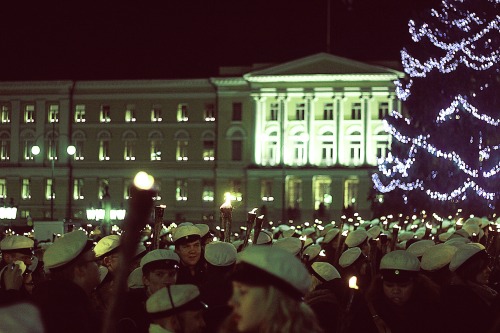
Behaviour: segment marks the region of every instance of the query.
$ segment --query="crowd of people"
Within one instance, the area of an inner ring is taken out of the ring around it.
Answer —
[[[61,332],[70,333],[113,332],[161,333],[290,332],[386,333],[411,332],[500,332],[500,309],[498,299],[500,276],[498,260],[500,242],[494,222],[484,218],[471,217],[464,220],[433,223],[416,220],[401,222],[376,219],[354,224],[317,223],[298,226],[282,224],[269,228],[255,229],[231,238],[232,243],[219,241],[215,232],[206,225],[186,222],[160,230],[158,235],[144,235],[134,247],[132,259],[123,256],[123,235],[114,234],[93,239],[83,228],[59,236],[47,245],[23,235],[8,235],[1,240],[0,287],[0,332]]]

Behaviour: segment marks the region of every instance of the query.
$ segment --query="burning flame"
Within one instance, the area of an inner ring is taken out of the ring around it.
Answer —
[[[349,288],[358,290],[359,288],[357,285],[357,278],[356,276],[352,276],[349,280]]]

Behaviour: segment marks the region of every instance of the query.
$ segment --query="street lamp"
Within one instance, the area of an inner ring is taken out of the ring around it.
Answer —
[[[51,162],[51,177],[50,200],[51,202],[50,219],[54,221],[54,210],[55,184],[54,177],[55,161],[57,158],[57,153],[55,140],[59,138],[60,135],[54,135],[54,132],[52,132],[49,137],[49,146],[48,155],[47,155]],[[31,153],[36,156],[40,154],[42,148],[36,144],[31,147]],[[76,152],[76,147],[73,145],[68,145],[66,149],[67,154],[70,156],[74,155]]]

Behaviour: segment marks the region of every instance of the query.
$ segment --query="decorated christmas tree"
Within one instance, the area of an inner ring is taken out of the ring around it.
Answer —
[[[401,58],[406,77],[396,82],[396,92],[403,105],[401,112],[394,110],[386,120],[386,129],[392,136],[391,151],[387,158],[380,160],[377,172],[372,175],[375,190],[384,195],[383,206],[408,212],[432,211],[445,216],[455,214],[459,209],[465,214],[487,216],[500,210],[500,17],[500,0],[443,0],[440,6],[409,22],[409,31],[413,42],[401,51]]]

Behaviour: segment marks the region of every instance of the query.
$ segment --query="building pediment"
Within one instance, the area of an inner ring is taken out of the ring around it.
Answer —
[[[404,76],[404,73],[393,69],[369,64],[345,58],[326,53],[319,53],[313,55],[281,64],[275,65],[262,69],[250,72],[244,75],[245,79],[252,82],[273,81],[287,81],[292,82],[302,81],[347,80],[364,80],[377,79],[375,80],[393,79]]]

